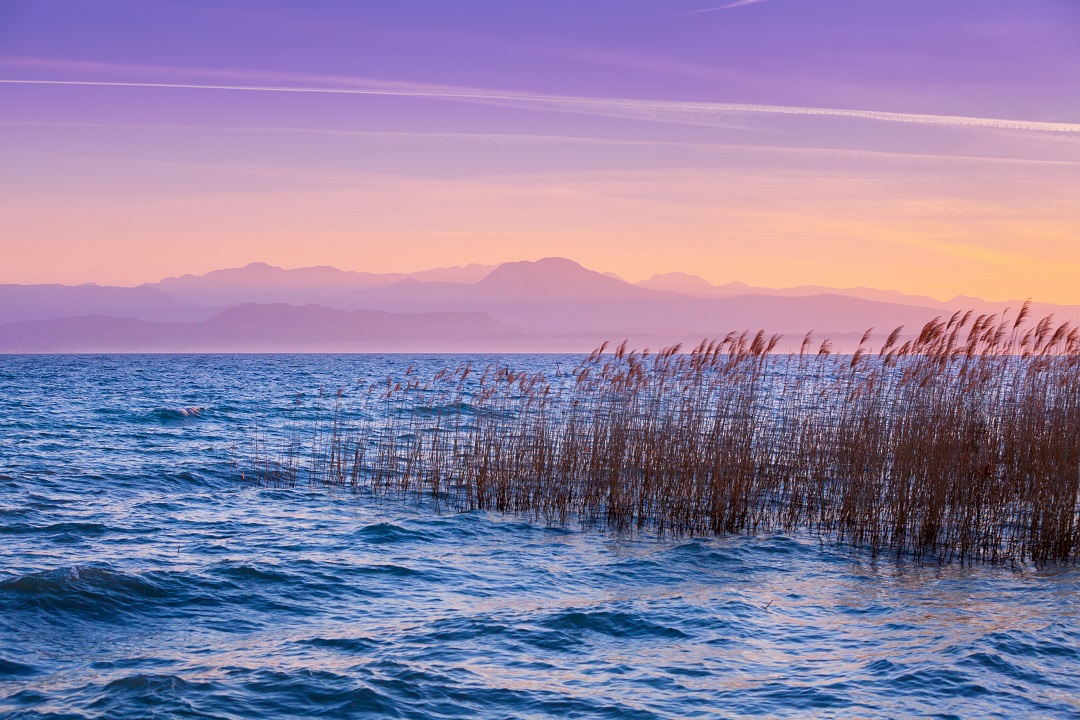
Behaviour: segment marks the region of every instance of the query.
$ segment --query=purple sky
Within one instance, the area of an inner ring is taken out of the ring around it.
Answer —
[[[7,0],[0,3],[0,81],[0,96],[0,238],[7,256],[0,282],[138,282],[260,260],[287,266],[323,264],[375,272],[562,255],[636,279],[658,271],[689,270],[716,282],[862,284],[946,296],[961,293],[1080,302],[1075,279],[1080,260],[1080,2],[977,0],[662,2],[216,2]]]

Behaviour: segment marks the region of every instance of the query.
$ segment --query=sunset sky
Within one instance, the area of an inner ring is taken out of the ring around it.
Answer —
[[[318,265],[379,272],[560,256],[637,281],[659,271],[691,271],[715,283],[861,285],[948,298],[958,294],[1080,304],[1080,3],[1073,0],[583,0],[332,2],[145,0],[0,0],[0,283],[87,282],[128,285],[260,261],[287,267]]]

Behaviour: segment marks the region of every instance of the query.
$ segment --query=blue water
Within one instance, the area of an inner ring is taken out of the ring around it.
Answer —
[[[1079,717],[1080,704],[1080,568],[924,566],[880,558],[806,537],[765,536],[673,541],[548,527],[488,513],[438,514],[414,500],[369,501],[344,491],[247,488],[236,482],[235,463],[254,420],[273,426],[295,393],[403,371],[414,362],[425,373],[461,358],[389,356],[0,356],[0,718],[467,717]],[[515,368],[549,368],[557,357],[508,357]]]

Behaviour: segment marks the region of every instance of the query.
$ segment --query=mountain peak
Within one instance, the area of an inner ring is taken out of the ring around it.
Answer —
[[[700,276],[681,272],[656,273],[649,278],[638,283],[639,286],[660,290],[683,290],[691,288],[707,289],[714,287],[711,283]]]
[[[549,257],[534,261],[504,262],[476,285],[484,290],[530,297],[553,297],[582,299],[600,296],[638,296],[643,290],[626,282],[586,268],[574,261],[559,257]]]

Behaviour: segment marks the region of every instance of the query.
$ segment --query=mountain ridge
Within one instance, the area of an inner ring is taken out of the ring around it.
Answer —
[[[347,347],[422,347],[425,335],[431,347],[498,346],[505,349],[597,345],[604,340],[638,337],[662,345],[757,328],[799,338],[810,329],[832,337],[860,333],[873,326],[886,333],[901,324],[911,333],[933,318],[972,308],[977,313],[1000,313],[1006,305],[969,298],[952,305],[929,298],[864,288],[838,289],[815,286],[781,289],[755,288],[740,282],[717,286],[688,273],[662,273],[634,284],[559,256],[487,266],[473,265],[408,274],[357,273],[324,266],[287,270],[261,262],[199,276],[182,276],[132,288],[86,285],[0,285],[0,352],[21,352],[23,347],[60,348],[82,347],[95,349],[152,347],[201,347],[278,349]],[[1034,304],[1032,316],[1057,313],[1060,319],[1080,318],[1080,307]],[[166,291],[173,283],[187,288],[177,299]],[[198,330],[160,327],[169,324],[199,326]],[[444,278],[479,278],[462,283]],[[159,338],[146,345],[139,337]],[[218,304],[189,302],[192,297]]]

